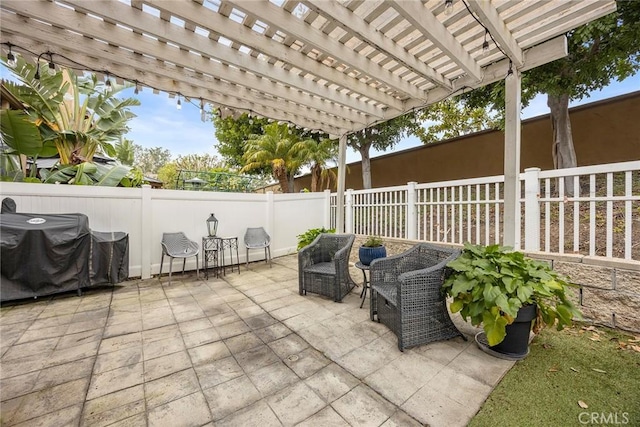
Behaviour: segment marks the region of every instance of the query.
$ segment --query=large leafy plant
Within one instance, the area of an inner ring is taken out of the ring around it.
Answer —
[[[581,317],[580,313],[567,296],[567,288],[576,287],[550,268],[548,264],[525,257],[523,253],[496,245],[488,246],[479,246],[466,243],[464,249],[460,257],[447,264],[454,271],[445,281],[443,288],[453,300],[450,305],[451,312],[460,312],[463,318],[476,326],[482,324],[487,337],[488,343],[492,346],[502,342],[506,334],[506,326],[513,323],[521,306],[532,304],[537,306],[538,314],[534,324],[534,332],[546,325],[557,325],[558,331],[571,324],[572,319]]]
[[[32,158],[49,157],[57,153],[60,160],[55,168],[42,174],[42,181],[96,185],[117,185],[130,169],[116,163],[106,170],[102,166],[91,163],[96,152],[115,157],[114,145],[128,129],[127,122],[136,115],[129,111],[129,107],[139,105],[139,101],[134,98],[119,99],[114,95],[127,86],[113,84],[110,91],[93,75],[79,76],[66,68],[52,75],[42,71],[36,79],[37,66],[18,58],[17,67],[11,70],[21,84],[6,82],[4,87],[24,105],[24,110],[2,110],[2,135],[4,142],[16,152]]]

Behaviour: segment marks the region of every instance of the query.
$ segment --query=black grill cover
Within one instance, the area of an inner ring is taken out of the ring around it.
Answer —
[[[88,218],[83,214],[44,214],[22,213],[2,213],[0,217],[0,271],[1,275],[0,300],[5,301],[46,295],[73,290],[77,290],[90,285],[89,266],[91,239]]]
[[[129,269],[128,238],[128,234],[121,232],[103,232],[91,231],[91,259],[90,280],[92,286],[103,284],[115,284],[127,280]]]

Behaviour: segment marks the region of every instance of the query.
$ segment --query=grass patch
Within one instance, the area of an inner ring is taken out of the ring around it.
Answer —
[[[520,427],[528,426],[619,425],[640,426],[640,338],[601,327],[576,325],[560,332],[550,328],[542,331],[531,344],[529,356],[515,365],[497,386],[469,425],[473,427],[516,425]],[[591,418],[593,412],[597,418],[595,423]]]

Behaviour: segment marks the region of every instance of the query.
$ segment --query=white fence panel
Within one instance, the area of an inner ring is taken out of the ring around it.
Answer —
[[[542,206],[541,214],[544,219],[543,247],[546,252],[567,253],[579,253],[592,256],[602,256],[632,260],[640,260],[640,242],[638,238],[640,227],[640,161],[610,164],[539,172],[539,180],[544,192],[539,201]],[[573,194],[565,187],[567,182],[573,185]],[[636,240],[632,239],[635,233]]]
[[[51,213],[81,213],[88,216],[90,229],[98,231],[121,231],[129,234],[129,277],[148,277],[159,272],[161,256],[161,240],[163,232],[183,231],[190,238],[201,244],[201,238],[207,234],[206,220],[213,211],[219,221],[218,236],[238,236],[240,263],[245,262],[246,254],[243,242],[243,237],[247,227],[263,226],[272,237],[271,251],[273,256],[284,255],[296,251],[297,235],[309,229],[328,225],[329,197],[328,193],[258,194],[164,190],[153,190],[149,188],[118,188],[18,183],[2,183],[0,189],[1,197],[12,197],[16,202],[18,212]],[[187,260],[187,270],[195,269],[195,257]],[[166,265],[163,271],[168,271]]]

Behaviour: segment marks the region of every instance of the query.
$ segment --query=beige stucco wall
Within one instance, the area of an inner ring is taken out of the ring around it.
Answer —
[[[503,174],[504,133],[500,131],[487,131],[442,142],[387,154],[371,159],[372,182],[373,188],[407,184],[412,181],[420,183],[469,178]],[[579,166],[619,162],[640,159],[640,91],[633,93],[572,108],[570,114],[575,149]],[[553,169],[551,149],[552,141],[552,129],[549,115],[522,121],[521,171],[529,167],[539,167],[544,170]],[[346,188],[362,189],[362,175],[360,161],[348,165],[349,170],[346,179]],[[296,178],[296,190],[310,187],[310,176]]]

